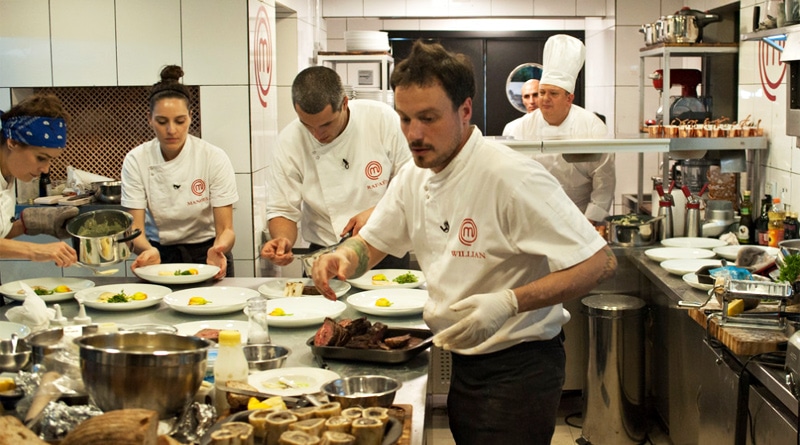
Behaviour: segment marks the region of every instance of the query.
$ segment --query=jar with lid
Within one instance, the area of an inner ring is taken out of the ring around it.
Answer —
[[[215,405],[218,414],[222,414],[230,408],[229,404],[227,403],[226,392],[220,388],[226,386],[228,381],[248,382],[249,369],[247,360],[242,347],[240,332],[235,330],[223,330],[219,332],[218,344],[219,346],[217,355],[214,365],[214,376],[215,392],[214,397]]]
[[[267,344],[271,343],[268,327],[267,306],[267,299],[259,296],[248,299],[247,304],[248,325],[247,344]]]

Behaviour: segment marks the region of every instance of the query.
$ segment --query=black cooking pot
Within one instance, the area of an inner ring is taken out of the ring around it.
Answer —
[[[697,30],[697,37],[695,42],[702,42],[703,38],[703,29],[707,24],[722,21],[719,15],[691,9],[687,6],[685,6],[674,15],[687,16],[693,16]]]

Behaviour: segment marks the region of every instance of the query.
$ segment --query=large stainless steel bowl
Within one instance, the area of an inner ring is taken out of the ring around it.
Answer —
[[[26,369],[30,363],[31,355],[31,350],[23,338],[19,338],[15,347],[13,346],[12,341],[8,339],[0,340],[0,372],[16,372],[23,369]]]
[[[132,408],[150,409],[156,411],[162,419],[178,414],[191,403],[202,382],[206,370],[208,349],[214,344],[210,341],[196,337],[154,332],[121,332],[84,336],[76,339],[80,352],[81,373],[87,392],[97,406],[104,411]]]
[[[341,378],[333,380],[322,385],[321,390],[332,401],[340,402],[342,409],[355,406],[368,407],[389,407],[393,402],[397,391],[401,388],[402,384],[399,380],[385,376],[375,375],[364,375]]]

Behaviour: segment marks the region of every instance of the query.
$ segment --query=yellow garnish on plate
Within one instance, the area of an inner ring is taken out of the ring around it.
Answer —
[[[52,290],[56,293],[65,293],[73,291],[67,286],[65,285],[58,285],[60,286],[57,286]]]
[[[147,299],[147,295],[145,293],[141,292],[135,292],[131,297],[132,300],[141,301],[141,300],[145,300]]]
[[[273,316],[290,316],[294,314],[287,313],[281,308],[275,308],[275,309],[271,311],[268,315]]]
[[[204,298],[199,296],[194,296],[189,299],[188,304],[189,305],[204,305],[209,304],[212,302]]]
[[[375,305],[379,307],[390,307],[393,303],[389,300],[385,298],[380,298],[376,300]]]
[[[373,275],[372,278],[373,281],[388,281],[388,279],[385,274],[380,273],[380,274]]]
[[[268,409],[277,408],[281,410],[286,410],[287,408],[281,396],[274,396],[267,399],[260,401],[255,397],[251,397],[248,401],[248,410],[261,409]]]

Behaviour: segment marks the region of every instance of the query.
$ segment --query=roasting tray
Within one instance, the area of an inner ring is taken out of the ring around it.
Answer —
[[[411,348],[394,350],[370,349],[360,349],[330,346],[314,346],[314,337],[311,337],[306,343],[311,349],[313,354],[326,359],[345,360],[393,364],[406,362],[431,346],[433,335],[431,331],[427,329],[403,328],[396,328],[388,327],[386,336],[391,337],[409,334],[413,337],[424,339],[421,343]]]

